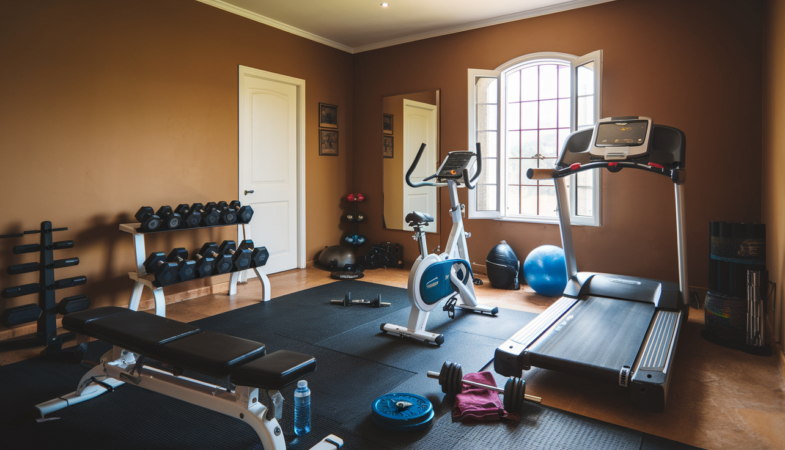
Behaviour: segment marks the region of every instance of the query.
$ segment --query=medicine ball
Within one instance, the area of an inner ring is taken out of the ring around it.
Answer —
[[[326,247],[321,252],[318,258],[318,264],[322,269],[334,271],[335,270],[343,270],[347,265],[356,263],[355,253],[349,248],[339,245],[335,245],[330,247]]]
[[[487,274],[490,282],[493,287],[501,289],[505,289],[516,290],[520,289],[519,277],[520,267],[520,262],[512,249],[504,240],[491,250],[486,259]]]

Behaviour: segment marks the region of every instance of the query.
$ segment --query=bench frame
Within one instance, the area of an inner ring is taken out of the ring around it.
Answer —
[[[280,426],[277,419],[281,418],[284,397],[277,390],[261,390],[270,400],[271,408],[262,403],[259,388],[237,385],[233,392],[223,387],[182,376],[175,373],[143,365],[140,371],[135,369],[140,355],[114,345],[112,350],[102,356],[99,363],[84,375],[79,382],[76,391],[61,397],[36,405],[41,417],[64,408],[96,397],[127,383],[218,412],[243,421],[252,427],[260,439],[265,449],[282,450],[286,448],[286,443]],[[342,447],[343,441],[335,435],[329,435],[310,450],[334,450]],[[78,335],[78,339],[84,335]]]

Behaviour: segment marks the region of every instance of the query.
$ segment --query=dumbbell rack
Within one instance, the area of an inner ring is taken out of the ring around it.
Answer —
[[[155,314],[165,318],[165,299],[163,288],[155,285],[153,275],[148,275],[144,266],[147,255],[144,237],[153,234],[229,226],[242,226],[244,239],[250,239],[250,230],[247,228],[248,224],[225,224],[201,227],[170,229],[143,232],[139,229],[142,224],[138,223],[119,224],[119,230],[131,234],[134,242],[137,272],[129,272],[129,278],[135,282],[129,303],[129,309],[138,310],[144,288],[149,288],[153,293],[155,305]],[[248,270],[231,272],[231,276],[228,295],[236,295],[238,282],[247,283]],[[251,268],[257,275],[262,286],[263,293],[261,301],[268,301],[271,297],[270,281],[264,272],[256,268]],[[204,279],[227,274],[223,273],[195,279]],[[177,282],[168,286],[181,283]]]
[[[354,220],[350,221],[352,225],[352,235],[359,235],[359,226],[361,222],[358,220],[359,214],[358,210],[360,201],[354,200],[349,200],[350,205],[353,204],[353,213]],[[364,241],[363,243],[348,243],[354,247],[356,251],[360,246],[364,245]],[[343,216],[346,217],[347,213]]]
[[[53,356],[59,354],[67,357],[74,352],[62,350],[62,343],[74,339],[74,334],[69,332],[57,335],[57,321],[58,307],[54,290],[86,284],[86,276],[80,276],[55,281],[55,269],[54,250],[72,248],[74,241],[64,241],[60,243],[53,243],[53,232],[69,230],[65,228],[52,228],[51,222],[43,221],[40,230],[30,230],[19,233],[0,236],[0,238],[22,237],[26,235],[40,233],[40,244],[19,245],[14,247],[14,254],[40,252],[40,261],[8,267],[13,274],[29,273],[37,270],[40,274],[39,283],[9,288],[2,291],[2,298],[13,298],[35,293],[39,293],[38,304],[40,314],[37,320],[37,334],[17,337],[0,342],[0,351],[4,351],[41,346],[47,346],[41,353],[46,356]],[[78,265],[78,257],[75,263],[67,261],[58,267],[69,267]],[[80,296],[67,299],[86,300],[89,307],[89,300]]]

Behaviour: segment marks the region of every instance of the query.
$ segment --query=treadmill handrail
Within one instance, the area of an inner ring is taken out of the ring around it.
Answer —
[[[574,164],[571,166],[563,168],[545,169],[535,169],[531,168],[527,170],[526,176],[530,179],[562,178],[580,172],[596,169],[607,168],[612,172],[617,172],[624,168],[630,168],[642,170],[661,175],[668,176],[675,184],[683,184],[686,180],[686,173],[684,169],[667,169],[661,166],[649,165],[628,161],[603,161],[586,164]]]

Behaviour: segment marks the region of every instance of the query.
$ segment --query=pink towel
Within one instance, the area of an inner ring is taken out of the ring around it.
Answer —
[[[502,419],[520,420],[518,414],[510,414],[504,411],[503,405],[497,392],[470,386],[464,384],[462,393],[456,395],[452,416],[453,421],[461,421],[465,422],[476,421],[498,421]],[[497,386],[493,375],[489,372],[481,372],[479,373],[471,373],[464,376],[464,379],[493,386]]]

